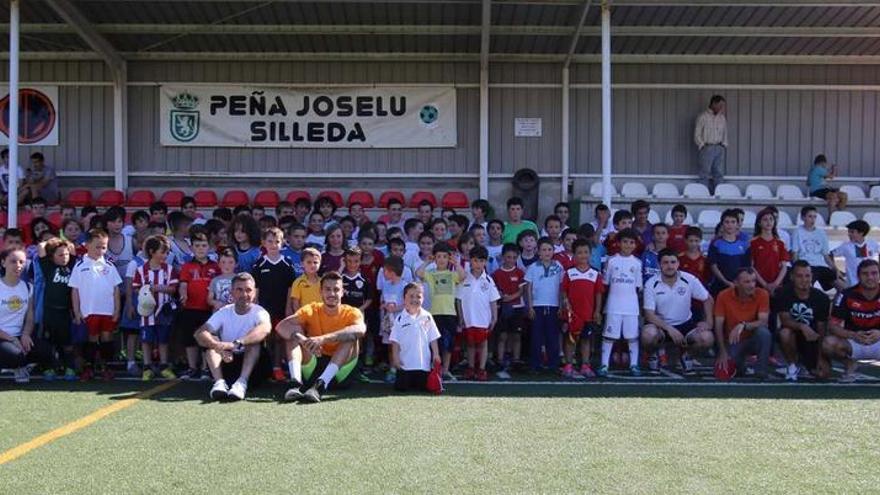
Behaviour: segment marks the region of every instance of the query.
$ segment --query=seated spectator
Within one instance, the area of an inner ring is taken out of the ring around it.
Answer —
[[[249,273],[239,273],[233,277],[232,288],[234,303],[223,307],[216,312],[196,332],[195,337],[198,343],[206,349],[204,355],[214,382],[210,392],[211,399],[216,400],[228,399],[237,400],[244,400],[250,380],[256,386],[268,373],[269,361],[262,351],[262,343],[271,331],[270,316],[263,308],[254,303],[256,296],[256,288],[254,278]],[[228,380],[234,382],[230,388],[227,384]]]
[[[19,192],[19,204],[24,204],[38,197],[43,197],[49,204],[56,204],[59,200],[59,193],[57,176],[54,167],[50,166],[45,163],[44,155],[40,152],[36,152],[31,155],[31,165],[26,171]]]
[[[814,162],[808,173],[807,182],[810,196],[822,199],[827,202],[829,218],[834,211],[842,210],[846,207],[848,200],[848,195],[842,192],[837,188],[830,187],[828,182],[834,179],[837,171],[837,165],[828,166],[827,159],[824,154],[820,154],[815,157]]]
[[[792,283],[782,289],[774,302],[781,321],[779,337],[782,350],[788,364],[786,372],[786,380],[796,382],[799,374],[804,368],[818,378],[827,378],[830,372],[827,361],[820,356],[821,342],[826,330],[830,306],[830,300],[823,292],[813,287],[812,269],[805,259],[794,262],[791,272]]]
[[[858,266],[858,285],[845,290],[836,298],[832,311],[832,316],[828,334],[824,339],[822,345],[823,352],[831,359],[837,359],[843,361],[846,367],[845,374],[840,378],[840,382],[849,383],[856,380],[855,372],[859,360],[880,360],[880,295],[880,264],[874,259],[865,259]]]
[[[835,282],[838,278],[837,269],[830,251],[828,237],[824,230],[816,228],[816,222],[818,215],[815,206],[805,206],[801,211],[802,225],[797,227],[792,237],[791,252],[793,261],[803,260],[808,263],[812,271],[812,279],[819,282],[823,290],[827,291],[834,287]]]
[[[770,309],[768,291],[757,287],[757,276],[755,270],[749,266],[738,269],[732,282],[733,286],[723,290],[718,294],[714,312],[715,339],[719,350],[717,360],[721,367],[727,368],[731,359],[735,364],[737,373],[741,376],[745,376],[746,366],[746,356],[757,353],[757,360],[755,364],[755,377],[760,380],[767,378],[767,367],[772,340],[772,336],[768,327],[768,320]]]
[[[8,164],[9,154],[8,149],[4,149],[0,154],[0,201],[2,201],[2,209],[5,210],[8,202],[7,199],[9,192],[9,162]],[[25,177],[25,173],[21,166],[17,166],[17,187],[19,187],[23,184]]]
[[[862,261],[868,259],[877,260],[880,255],[880,246],[876,241],[866,238],[870,230],[870,225],[863,220],[855,220],[847,225],[849,241],[839,246],[832,251],[832,256],[839,256],[844,258],[846,270],[845,277],[841,277],[842,281],[838,282],[838,289],[841,289],[854,286],[859,283],[859,278],[857,273],[858,267]]]

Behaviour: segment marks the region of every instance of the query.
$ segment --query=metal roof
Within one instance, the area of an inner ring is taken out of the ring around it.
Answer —
[[[58,59],[99,57],[82,34],[82,28],[103,38],[124,60],[153,59],[171,60],[241,58],[253,55],[281,59],[338,60],[366,56],[395,60],[420,59],[478,60],[481,49],[482,9],[481,0],[399,0],[395,2],[376,2],[363,0],[269,1],[184,0],[150,2],[127,0],[33,0],[22,2],[22,57]],[[762,1],[754,0],[612,0],[612,52],[616,57],[648,60],[652,57],[738,57],[742,59],[766,57],[821,57],[880,62],[880,1],[846,0],[819,2],[787,0]],[[489,59],[551,61],[565,59],[584,4],[580,1],[556,0],[495,0],[491,5]],[[574,61],[590,61],[599,56],[599,1],[584,0],[591,3],[574,52]],[[65,3],[80,13],[85,26],[70,25],[59,12],[58,3]],[[8,4],[0,5],[0,19],[8,18]],[[8,37],[0,37],[0,48],[8,50]],[[0,24],[3,31],[8,31],[8,24]]]

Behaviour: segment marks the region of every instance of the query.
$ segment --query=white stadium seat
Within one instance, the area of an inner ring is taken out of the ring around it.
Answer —
[[[787,212],[783,211],[779,211],[777,226],[778,228],[782,228],[786,229],[790,228],[794,226],[791,217]]]
[[[865,191],[862,187],[854,185],[844,185],[840,187],[841,192],[847,193],[849,200],[862,200],[866,199]]]
[[[847,224],[858,219],[853,213],[846,211],[836,211],[831,214],[829,222],[829,226],[837,228],[845,228]]]
[[[747,198],[754,199],[771,199],[774,197],[769,187],[763,184],[751,184],[746,187],[745,195]]]
[[[591,185],[590,190],[590,195],[597,198],[603,198],[603,186],[601,181],[595,182]],[[617,196],[618,194],[616,188],[612,182],[611,187],[611,196]]]
[[[804,195],[802,190],[798,186],[790,184],[783,184],[778,187],[776,194],[777,198],[789,200],[797,200],[804,199]]]
[[[742,196],[739,187],[734,184],[724,183],[716,186],[715,193],[715,197],[722,199],[740,199]]]
[[[652,208],[649,212],[648,217],[648,221],[652,224],[660,223],[660,217],[656,210]]]
[[[869,198],[873,199],[880,199],[880,186],[872,186],[870,190]]]
[[[753,230],[756,221],[756,217],[757,217],[755,212],[751,210],[747,210],[744,212],[743,229]]]
[[[822,214],[817,212],[816,226],[819,227],[825,227],[826,223],[824,218]],[[797,221],[797,226],[799,226],[803,225],[803,221],[802,217],[798,214]]]
[[[628,198],[644,198],[649,197],[648,191],[645,185],[639,182],[626,182],[622,187],[621,193],[623,197]]]
[[[661,182],[654,185],[652,192],[653,196],[657,198],[676,198],[680,196],[677,186],[671,183]]]
[[[664,222],[669,225],[673,225],[672,213],[672,209],[667,211],[665,217]],[[694,222],[693,218],[690,212],[688,212],[685,219],[684,223],[691,226]]]
[[[866,222],[870,225],[872,229],[876,230],[880,230],[880,212],[872,211],[873,212],[868,212],[864,214],[863,219]]]
[[[690,183],[685,186],[683,192],[683,196],[687,198],[710,198],[711,196],[708,189],[704,184],[694,183]]]
[[[698,221],[699,225],[703,227],[708,228],[714,229],[721,220],[721,212],[717,210],[712,209],[708,209],[700,212],[698,216]]]

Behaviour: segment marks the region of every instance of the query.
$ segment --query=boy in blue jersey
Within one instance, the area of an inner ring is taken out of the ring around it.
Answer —
[[[740,223],[734,210],[725,210],[722,214],[720,235],[712,241],[709,248],[708,257],[712,278],[710,285],[710,290],[714,296],[724,289],[733,286],[736,275],[741,268],[751,267],[750,243],[740,236]]]

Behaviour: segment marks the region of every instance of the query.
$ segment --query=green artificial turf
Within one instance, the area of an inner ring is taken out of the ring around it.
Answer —
[[[3,493],[472,493],[680,493],[757,492],[778,493],[875,493],[880,485],[880,429],[879,387],[650,386],[454,385],[442,397],[394,395],[381,385],[363,385],[314,405],[280,404],[274,399],[282,387],[263,388],[243,403],[218,404],[204,402],[208,384],[181,383],[170,391],[141,402],[0,467]],[[3,450],[146,388],[138,382],[71,384],[67,393],[61,385],[33,383],[20,390],[10,384],[0,385],[0,420]]]

